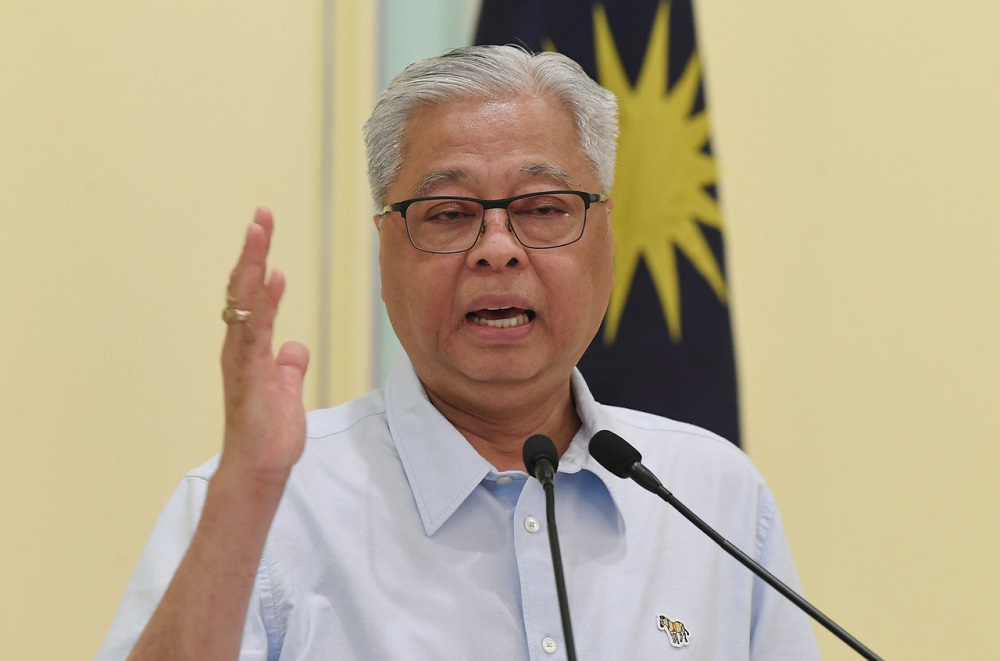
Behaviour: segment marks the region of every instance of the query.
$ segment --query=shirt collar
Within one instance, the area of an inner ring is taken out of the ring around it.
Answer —
[[[473,448],[461,434],[430,402],[409,360],[401,360],[390,374],[385,387],[387,421],[427,535],[433,535],[492,469],[491,465]]]
[[[618,516],[619,529],[624,533],[624,523],[617,488],[622,484],[622,480],[599,464],[589,453],[589,442],[598,431],[606,429],[614,429],[617,425],[604,408],[596,402],[579,370],[574,368],[571,378],[571,386],[578,415],[582,423],[581,428],[575,436],[569,447],[560,459],[559,471],[570,473],[586,470],[598,477],[607,490]]]
[[[461,434],[431,403],[410,362],[404,358],[395,367],[387,380],[385,390],[387,422],[426,532],[431,537],[494,469],[468,442]],[[588,446],[593,434],[610,426],[605,412],[595,401],[579,371],[574,369],[571,382],[577,410],[582,422],[581,428],[560,460],[558,471],[571,475],[585,469],[597,476],[607,489],[618,515],[619,527],[625,529],[614,485],[619,479],[601,466],[589,455]]]

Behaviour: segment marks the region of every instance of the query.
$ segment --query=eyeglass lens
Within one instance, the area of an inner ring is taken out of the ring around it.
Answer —
[[[507,214],[516,236],[523,245],[530,248],[544,248],[560,246],[576,241],[582,234],[586,216],[586,203],[579,195],[563,193],[542,193],[512,200],[507,206]],[[416,200],[406,211],[407,228],[413,242],[420,249],[444,252],[468,250],[476,243],[485,211],[481,202],[459,199]]]

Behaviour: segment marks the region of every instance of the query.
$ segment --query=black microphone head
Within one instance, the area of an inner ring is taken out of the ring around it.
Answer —
[[[629,477],[629,469],[635,464],[641,461],[641,453],[624,439],[609,430],[600,430],[592,438],[589,445],[590,454],[605,468],[619,477],[624,478]]]
[[[547,436],[541,434],[537,434],[528,438],[523,447],[522,455],[523,461],[529,475],[536,475],[535,470],[536,464],[543,459],[548,460],[552,467],[553,472],[558,467],[559,459],[557,451],[554,442]]]

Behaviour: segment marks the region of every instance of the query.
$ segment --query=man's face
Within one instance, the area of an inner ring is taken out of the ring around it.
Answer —
[[[558,386],[570,373],[600,325],[611,291],[613,242],[607,202],[591,205],[583,238],[571,245],[547,250],[525,249],[507,228],[505,211],[497,208],[486,212],[486,231],[468,253],[431,255],[411,247],[402,217],[397,213],[386,214],[379,231],[382,296],[395,332],[427,389],[444,397],[449,392],[470,396],[475,384]],[[598,178],[581,153],[572,116],[557,103],[532,96],[499,102],[464,100],[416,110],[407,124],[402,167],[389,190],[387,203],[434,194],[494,199],[560,188],[601,193]]]

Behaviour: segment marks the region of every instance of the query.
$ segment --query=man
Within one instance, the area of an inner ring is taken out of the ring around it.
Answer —
[[[151,659],[566,659],[547,539],[542,488],[522,469],[522,443],[536,432],[552,437],[561,456],[556,485],[566,577],[579,656],[593,660],[662,658],[684,646],[696,659],[805,659],[818,657],[808,620],[654,497],[614,477],[588,457],[587,444],[594,433],[607,427],[633,442],[679,497],[770,570],[795,585],[795,575],[773,499],[758,474],[740,451],[704,430],[633,411],[596,404],[574,366],[599,327],[612,287],[611,189],[617,128],[615,100],[565,57],[550,53],[531,55],[514,47],[474,47],[413,64],[388,86],[366,126],[369,171],[376,207],[384,302],[408,360],[392,373],[384,390],[331,410],[304,415],[300,392],[309,352],[294,342],[272,354],[272,326],[285,281],[279,271],[267,274],[265,260],[274,223],[268,211],[258,210],[229,285],[223,365],[227,425],[221,456],[185,477],[156,526],[99,659]]]

